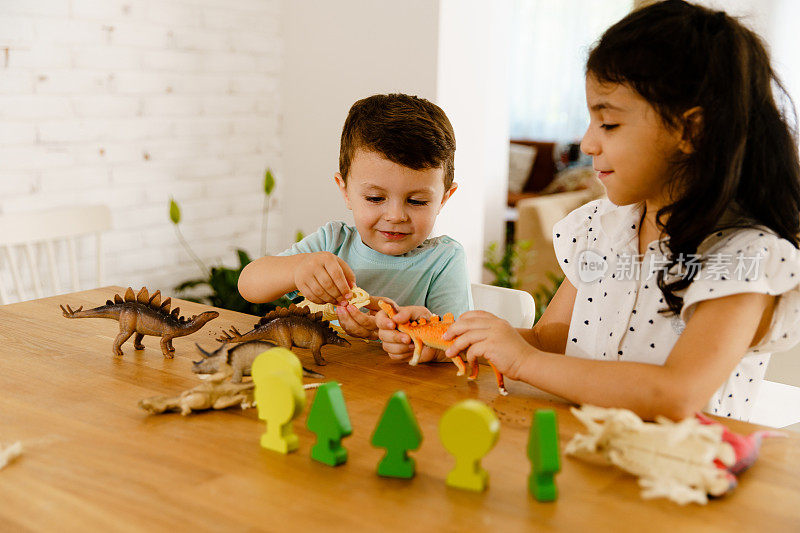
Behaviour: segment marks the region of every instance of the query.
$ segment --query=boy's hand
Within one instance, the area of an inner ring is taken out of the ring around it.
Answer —
[[[384,351],[394,360],[410,359],[413,354],[414,346],[410,336],[397,330],[397,325],[421,318],[429,318],[432,314],[427,308],[420,306],[410,306],[406,307],[400,307],[398,312],[393,318],[389,318],[387,314],[383,311],[378,312],[375,317],[376,324],[379,329],[378,336],[382,343]],[[442,352],[428,346],[424,346],[421,351],[420,362],[443,360]],[[392,302],[395,308],[398,307]]]
[[[336,306],[336,311],[338,318],[339,324],[346,333],[351,336],[371,340],[378,340],[378,330],[375,317],[377,311],[371,308],[371,303],[364,307],[369,310],[367,313],[362,312],[352,304],[344,306]]]
[[[355,286],[355,275],[347,263],[335,255],[329,252],[315,252],[303,255],[303,260],[294,272],[295,285],[301,294],[313,303],[320,304],[330,303],[335,304],[340,304],[352,298],[351,288]]]
[[[445,355],[451,358],[461,353],[468,363],[473,363],[477,357],[484,357],[496,367],[498,371],[512,379],[517,379],[521,364],[533,348],[508,322],[490,313],[483,311],[470,311],[461,315],[442,337],[446,340],[455,339],[453,345],[446,350]]]

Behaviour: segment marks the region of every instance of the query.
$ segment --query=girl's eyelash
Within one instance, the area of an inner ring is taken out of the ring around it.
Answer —
[[[423,206],[428,204],[428,202],[426,201],[421,200],[409,199],[408,201],[411,205],[418,206]]]
[[[376,203],[382,201],[383,199],[383,197],[373,196],[368,196],[364,198],[370,202]]]
[[[616,124],[601,124],[600,128],[607,130],[612,130],[618,127],[620,125]]]

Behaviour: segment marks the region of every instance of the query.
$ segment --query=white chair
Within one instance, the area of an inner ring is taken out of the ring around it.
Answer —
[[[482,310],[490,312],[506,320],[515,328],[531,328],[535,319],[535,302],[533,296],[525,291],[483,284],[473,283],[471,287],[475,310]]]
[[[770,427],[781,428],[800,423],[800,387],[772,381],[764,380],[760,385],[758,397],[752,411],[749,422]]]
[[[65,245],[72,290],[80,290],[78,261],[76,251],[76,243],[79,238],[94,234],[96,251],[96,282],[99,287],[102,281],[102,250],[101,233],[111,228],[111,215],[108,206],[95,205],[79,207],[62,208],[39,212],[17,213],[0,215],[0,264],[5,263],[16,292],[16,301],[28,300],[26,288],[32,288],[35,299],[61,293],[61,270],[56,260]],[[8,278],[0,269],[0,304],[11,303],[4,281]],[[49,285],[41,275],[38,257],[42,253],[46,254],[49,267]],[[20,268],[24,262],[28,268],[26,272]]]

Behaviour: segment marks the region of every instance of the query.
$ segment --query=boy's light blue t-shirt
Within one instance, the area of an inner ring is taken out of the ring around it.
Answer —
[[[334,220],[278,255],[284,256],[323,251],[330,252],[344,260],[355,273],[357,285],[375,297],[385,296],[404,306],[412,305],[423,306],[439,316],[449,312],[458,317],[461,313],[472,309],[472,297],[464,250],[460,243],[447,236],[443,236],[427,239],[421,245],[401,256],[385,255],[370,248],[363,243],[356,228]],[[299,294],[295,291],[286,296],[293,298]]]

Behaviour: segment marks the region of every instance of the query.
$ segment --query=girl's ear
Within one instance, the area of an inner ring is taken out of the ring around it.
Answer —
[[[351,204],[349,198],[345,180],[338,171],[334,176],[336,184],[340,191],[345,202],[346,206],[349,210],[352,210]]]
[[[679,150],[687,155],[693,153],[696,147],[696,141],[699,137],[701,133],[703,125],[702,107],[696,106],[682,113],[682,125],[681,138],[678,145]]]
[[[458,183],[453,182],[449,190],[444,193],[442,200],[437,211],[437,215],[445,204],[458,188]]]

